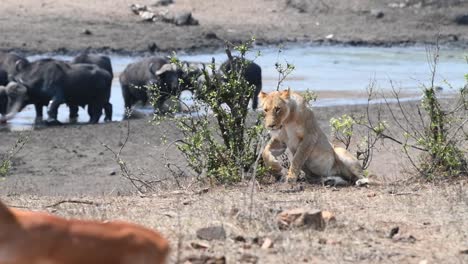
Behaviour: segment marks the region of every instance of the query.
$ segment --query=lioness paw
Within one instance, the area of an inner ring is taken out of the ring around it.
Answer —
[[[360,187],[367,186],[369,183],[369,179],[367,178],[364,178],[357,180],[355,184],[356,184],[356,186]]]
[[[287,174],[286,181],[290,183],[295,183],[297,181],[298,177],[297,173],[296,173],[291,170],[289,170]]]
[[[349,182],[345,180],[340,177],[336,176],[330,176],[328,177],[327,177],[322,181],[325,186],[339,187],[348,186],[349,186]]]

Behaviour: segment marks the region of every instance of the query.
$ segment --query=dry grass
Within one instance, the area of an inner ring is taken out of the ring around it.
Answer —
[[[118,123],[96,126],[74,126],[34,131],[24,151],[20,152],[13,165],[12,174],[1,182],[0,199],[13,206],[25,207],[31,210],[44,210],[66,217],[89,218],[105,220],[118,219],[135,222],[160,231],[172,242],[171,264],[190,255],[226,256],[227,263],[246,263],[254,261],[261,263],[419,263],[425,259],[429,263],[468,263],[468,254],[460,252],[468,249],[468,180],[448,181],[432,184],[407,181],[415,173],[405,174],[401,170],[411,171],[408,162],[401,154],[400,147],[389,142],[379,145],[370,170],[376,174],[381,184],[363,188],[352,187],[336,189],[304,184],[305,191],[287,194],[281,184],[256,186],[255,192],[251,197],[251,185],[244,183],[235,186],[211,188],[207,193],[197,191],[202,185],[194,184],[185,191],[175,187],[161,157],[166,148],[160,137],[166,135],[169,142],[178,138],[171,123],[163,123],[157,126],[149,125],[146,120],[132,122],[132,134],[122,156],[136,174],[143,170],[156,178],[166,178],[156,193],[143,196],[136,195],[130,184],[117,175],[112,176],[105,172],[118,169],[110,154],[100,153],[104,151],[99,140],[118,150],[125,126]],[[331,211],[336,214],[337,223],[323,231],[304,229],[280,231],[274,218],[279,211],[296,207],[308,207]],[[210,247],[205,250],[191,248],[191,242],[197,241],[196,232],[198,228],[220,224],[225,227],[229,237],[224,241],[207,242]],[[313,109],[325,133],[330,133],[328,121],[333,115],[364,113],[362,105]],[[66,199],[93,201],[96,205],[67,203],[51,207],[47,206]],[[12,145],[17,136],[15,133],[3,133],[2,140],[8,145],[0,147],[0,151]],[[255,240],[262,241],[265,237],[274,240],[273,248],[263,250]],[[171,161],[180,163],[182,159],[177,151],[171,151]],[[399,227],[399,233],[392,238],[388,236],[394,227]],[[189,185],[190,179],[181,179],[183,187]],[[238,242],[235,236],[242,236],[247,241]],[[415,103],[407,103],[408,108]]]
[[[79,197],[79,199],[96,201],[100,205],[70,204],[63,204],[50,208],[43,208],[65,197],[10,196],[4,199],[8,204],[36,210],[46,210],[67,217],[102,219],[121,219],[136,222],[160,231],[171,240],[172,248],[171,262],[175,262],[178,251],[184,256],[198,255],[226,256],[228,263],[238,263],[247,259],[246,255],[257,257],[259,263],[306,263],[337,263],[348,262],[371,263],[418,263],[423,260],[433,263],[467,263],[468,255],[460,252],[468,249],[468,194],[466,180],[457,183],[435,185],[425,184],[375,186],[370,188],[357,188],[331,189],[318,186],[312,186],[299,193],[289,193],[279,192],[277,185],[268,186],[256,191],[251,205],[249,186],[213,189],[203,194],[180,192],[170,192],[149,197],[126,196],[122,197]],[[295,207],[308,207],[329,210],[336,214],[337,224],[323,231],[307,230],[297,230],[281,231],[276,227],[275,216],[281,210]],[[206,250],[192,249],[189,243],[197,240],[195,233],[196,229],[221,223],[227,231],[229,237],[224,241],[208,242],[210,248]],[[261,249],[259,245],[251,241],[256,238],[261,240],[267,236],[275,242],[272,249]],[[399,227],[399,232],[393,239],[389,237],[390,230],[395,227]],[[241,234],[248,242],[237,242],[233,239]],[[177,241],[181,241],[181,248],[178,250]],[[233,214],[234,209],[239,209],[238,214]]]

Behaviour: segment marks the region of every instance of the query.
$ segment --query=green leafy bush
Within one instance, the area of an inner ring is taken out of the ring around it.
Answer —
[[[232,57],[230,48],[225,50],[231,63],[236,63],[236,67],[231,67],[231,71],[225,73],[217,69],[215,60],[201,69],[200,74],[195,76],[189,81],[191,86],[195,87],[192,110],[192,114],[172,117],[184,137],[175,143],[186,159],[190,168],[194,170],[198,175],[205,176],[211,181],[217,183],[229,183],[238,182],[250,173],[255,173],[259,176],[263,175],[264,170],[258,162],[262,141],[263,126],[259,123],[259,116],[248,116],[248,101],[254,96],[255,86],[249,84],[243,77],[243,73],[250,61],[244,58],[249,49],[249,43],[232,47],[238,53],[238,57]],[[185,70],[182,64],[177,58],[173,57],[172,62],[178,64],[180,69]]]

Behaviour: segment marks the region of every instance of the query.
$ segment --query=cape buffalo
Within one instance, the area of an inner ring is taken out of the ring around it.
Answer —
[[[262,88],[262,76],[261,67],[257,64],[251,61],[244,59],[245,67],[243,74],[243,76],[248,83],[255,86],[254,94],[252,98],[252,109],[256,109],[258,105],[258,96]],[[221,65],[220,69],[225,75],[229,74],[232,70],[237,71],[241,71],[241,58],[237,57],[232,57],[232,61],[228,60]]]
[[[90,54],[86,51],[73,58],[72,63],[75,64],[93,64],[110,73],[112,79],[113,77],[113,71],[111,61],[109,57],[107,56],[94,54]],[[105,121],[112,121],[112,105],[109,101],[104,105],[105,115]],[[69,105],[70,111],[70,118],[71,122],[76,122],[78,115],[78,105]]]
[[[9,80],[8,79],[8,74],[5,70],[1,69],[0,70],[0,86],[4,86],[8,84]]]
[[[89,54],[88,52],[84,52],[80,54],[73,58],[72,63],[76,64],[77,63],[83,63],[92,64],[96,65],[105,70],[109,72],[112,77],[113,77],[113,71],[111,61],[109,57],[108,56],[93,54]]]
[[[34,104],[36,109],[36,121],[42,121],[42,107],[48,104],[48,118],[47,123],[52,124],[59,124],[57,117],[58,108],[60,104],[66,103],[70,105],[88,106],[88,113],[90,116],[90,123],[97,123],[102,113],[104,105],[109,101],[111,84],[112,79],[110,75],[107,71],[101,69],[97,66],[89,64],[69,64],[65,62],[51,59],[43,59],[29,63],[17,63],[17,73],[14,77],[17,84],[6,91],[8,98],[7,114],[1,119],[6,120],[13,118],[15,114],[28,104]]]
[[[8,81],[12,81],[12,76],[16,75],[17,71],[16,65],[19,63],[23,63],[28,62],[26,58],[20,56],[20,55],[13,53],[1,52],[0,50],[0,70],[6,71],[7,75]]]
[[[120,82],[126,109],[130,109],[137,101],[142,101],[143,105],[147,103],[150,97],[149,92],[146,86],[153,84],[159,87],[159,93],[160,95],[156,103],[156,104],[160,111],[163,104],[171,95],[175,95],[179,92],[178,71],[176,66],[165,59],[160,57],[151,57],[128,65],[120,76]]]

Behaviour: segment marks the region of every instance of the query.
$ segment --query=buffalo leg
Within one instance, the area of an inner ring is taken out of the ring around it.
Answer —
[[[102,114],[103,106],[100,104],[89,104],[88,107],[88,113],[90,117],[89,123],[95,124],[98,123],[100,118]]]
[[[254,95],[252,99],[252,109],[255,110],[257,109],[258,105],[258,96],[260,92],[262,87],[261,83],[256,85],[256,89],[254,93]]]
[[[134,102],[132,96],[129,91],[129,87],[126,85],[122,85],[122,94],[124,101],[125,108],[124,119],[130,118],[131,116],[131,112],[132,106]]]
[[[105,113],[105,117],[104,121],[107,122],[108,122],[112,121],[112,117],[113,107],[111,103],[107,102],[106,104],[105,102],[104,109]]]
[[[255,94],[252,99],[252,109],[255,110],[257,109],[258,103],[258,98]]]
[[[169,97],[169,95],[161,93],[158,99],[157,100],[155,112],[159,114],[165,114],[164,107],[163,107],[165,102]]]
[[[47,123],[51,125],[55,125],[62,124],[58,121],[57,117],[58,113],[58,109],[60,105],[60,104],[64,103],[64,99],[62,95],[59,94],[59,95],[54,96],[49,104],[48,109],[48,118]]]
[[[35,123],[38,124],[43,122],[43,105],[41,104],[36,104],[34,105],[35,107],[36,115],[35,119]]]
[[[70,104],[68,104],[69,108],[69,122],[72,123],[77,123],[78,117],[78,112],[79,108],[78,105]]]

